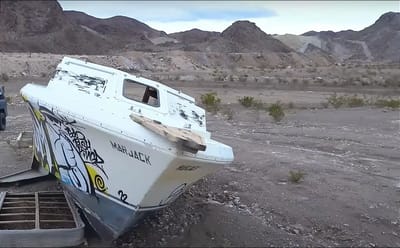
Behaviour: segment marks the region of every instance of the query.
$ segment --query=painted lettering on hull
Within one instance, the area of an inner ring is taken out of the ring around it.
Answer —
[[[150,158],[150,156],[140,152],[133,150],[128,150],[125,146],[112,141],[110,141],[112,148],[128,156],[148,165],[151,165]]]

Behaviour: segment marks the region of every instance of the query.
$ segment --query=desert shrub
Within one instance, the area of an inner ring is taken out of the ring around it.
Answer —
[[[400,99],[380,99],[375,102],[375,104],[376,106],[381,107],[386,107],[394,109],[399,109],[400,107]]]
[[[245,96],[243,97],[238,99],[239,103],[245,107],[248,108],[252,106],[254,102],[254,97],[249,96]]]
[[[305,174],[304,172],[300,171],[289,171],[289,175],[288,178],[290,182],[294,183],[298,183],[304,178]]]
[[[12,104],[12,97],[10,96],[6,96],[5,98],[6,102],[10,104],[11,102]]]
[[[329,96],[327,100],[329,104],[331,104],[334,108],[338,108],[345,104],[346,102],[346,100],[344,96],[337,96],[337,94],[336,93],[332,94],[330,97]]]
[[[217,73],[213,74],[214,76],[214,80],[219,81],[226,81],[227,75],[226,73],[220,72],[218,71]]]
[[[2,73],[1,76],[1,80],[7,82],[9,80],[9,76],[5,73]]]
[[[207,111],[212,112],[216,112],[219,110],[220,106],[221,99],[217,96],[217,93],[213,92],[209,93],[208,93],[201,95],[201,101],[202,103],[205,107]]]
[[[365,102],[363,98],[360,98],[356,95],[351,96],[347,97],[346,102],[348,107],[357,107],[364,106],[365,104]]]
[[[254,97],[249,96],[245,96],[243,97],[238,99],[239,103],[245,107],[248,108],[252,107],[258,110],[263,109],[265,109],[265,103],[258,99],[254,99]]]
[[[267,110],[268,110],[269,114],[274,120],[274,121],[278,122],[282,120],[285,115],[284,112],[283,108],[280,102],[277,102],[269,106]]]
[[[332,105],[333,107],[338,108],[342,106],[353,107],[358,107],[363,106],[367,104],[367,101],[363,98],[358,97],[356,94],[351,96],[345,96],[347,95],[341,96],[337,96],[335,92],[333,95],[332,95],[327,99],[328,103]]]

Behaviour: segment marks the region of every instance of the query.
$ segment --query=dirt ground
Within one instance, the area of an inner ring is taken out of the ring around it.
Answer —
[[[400,246],[400,112],[372,107],[348,108],[316,108],[332,93],[332,89],[315,91],[277,90],[258,88],[213,87],[205,84],[197,87],[178,86],[182,91],[197,97],[204,92],[217,91],[225,104],[233,111],[230,120],[222,114],[208,114],[208,128],[214,138],[233,147],[235,156],[233,164],[199,181],[169,207],[147,216],[132,230],[111,245],[123,247],[140,246],[331,246]],[[32,130],[28,112],[18,95],[19,89],[31,79],[18,79],[5,84],[8,95],[12,96],[12,103],[9,107],[9,113],[7,130],[0,133],[0,176],[30,167],[31,148],[16,148],[14,141],[20,132]],[[273,122],[267,112],[243,108],[237,104],[237,98],[246,95],[258,97],[268,102],[279,100],[310,108],[295,108],[288,110],[281,124]],[[1,191],[61,190],[54,180],[17,187],[0,188]],[[86,246],[97,247],[110,245],[102,242],[89,228]],[[299,183],[289,181],[289,171],[301,171],[305,175]],[[378,91],[367,94],[387,94]]]

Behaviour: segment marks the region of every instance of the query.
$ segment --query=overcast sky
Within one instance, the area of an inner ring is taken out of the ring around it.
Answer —
[[[143,22],[156,29],[169,33],[189,30],[193,28],[209,31],[222,31],[237,20],[249,20],[253,22],[265,32],[271,34],[300,34],[312,30],[319,31],[328,30],[337,31],[351,29],[358,31],[374,23],[383,13],[391,11],[400,12],[400,1],[202,1],[198,2],[193,1],[68,1],[58,0],[64,10],[77,10],[99,18],[107,18],[118,15],[128,16]]]

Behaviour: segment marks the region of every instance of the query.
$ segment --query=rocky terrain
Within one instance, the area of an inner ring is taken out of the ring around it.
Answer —
[[[400,13],[390,12],[384,14],[373,24],[360,31],[347,30],[338,32],[328,31],[319,32],[311,31],[299,36],[293,35],[279,35],[273,36],[293,49],[300,52],[306,52],[307,47],[311,45],[320,49],[324,52],[331,55],[338,61],[363,61],[370,62],[374,61],[393,62],[399,63],[400,59],[400,37],[399,33],[400,29]]]
[[[77,58],[120,69],[127,72],[148,77],[166,83],[177,83],[181,85],[203,85],[212,89],[213,85],[218,84],[228,87],[260,87],[284,89],[301,89],[305,90],[321,87],[335,87],[339,90],[348,90],[352,88],[358,90],[371,87],[388,88],[395,88],[400,86],[398,65],[368,64],[346,64],[326,65],[317,67],[311,62],[303,64],[299,67],[284,66],[277,57],[263,56],[257,53],[239,53],[231,54],[211,53],[205,54],[200,52],[169,51],[154,53],[136,51],[138,52],[122,52],[117,55],[67,55]],[[64,55],[58,54],[28,53],[0,53],[0,60],[3,64],[0,68],[0,80],[18,78],[47,78],[51,76]],[[302,63],[301,58],[293,58],[293,62]]]
[[[210,53],[216,53],[221,54],[220,63],[225,60],[224,54],[233,56],[237,53],[258,53],[257,67],[266,66],[263,57],[270,57],[274,64],[279,64],[283,66],[300,66],[311,63],[318,66],[343,62],[372,62],[376,63],[385,62],[398,63],[400,56],[399,37],[400,23],[400,13],[391,12],[383,14],[374,24],[360,31],[349,30],[337,32],[328,31],[318,32],[311,31],[301,35],[270,35],[258,28],[255,24],[248,21],[238,21],[233,23],[222,32],[211,32],[195,29],[183,32],[170,34],[154,29],[136,19],[120,16],[104,19],[97,18],[78,11],[63,11],[57,1],[1,1],[0,6],[0,51],[7,52],[39,52],[63,54],[111,54],[134,51],[151,52],[179,51],[200,52],[205,56]]]
[[[196,97],[198,104],[201,95],[214,90],[221,99],[223,104],[218,112],[207,114],[207,125],[214,138],[232,146],[235,154],[234,163],[203,179],[194,185],[171,206],[147,216],[133,229],[111,244],[103,242],[89,227],[86,234],[87,242],[81,247],[121,247],[178,246],[182,247],[251,246],[330,246],[335,247],[360,246],[364,247],[387,246],[396,247],[400,245],[400,203],[398,197],[400,193],[399,148],[400,137],[399,132],[400,118],[398,110],[370,106],[334,108],[323,104],[333,92],[332,88],[324,87],[314,90],[278,90],[253,84],[249,88],[238,85],[212,84],[205,82],[192,85],[169,82],[171,86]],[[19,89],[28,81],[45,84],[45,78],[21,78],[11,80],[5,84],[10,104],[7,130],[0,133],[0,176],[15,172],[29,167],[32,152],[30,146],[18,147],[15,140],[20,132],[30,133],[32,129],[29,113],[18,93]],[[252,96],[268,103],[280,100],[283,104],[292,103],[291,108],[285,109],[285,118],[277,123],[262,109],[243,107],[237,100],[244,96]],[[25,185],[0,188],[1,191],[21,192],[41,190],[61,190],[60,185],[54,180]],[[344,91],[362,93],[367,98],[376,96],[398,98],[399,94],[392,89],[355,87]],[[292,173],[300,175],[297,180]]]
[[[213,93],[222,100],[216,112],[207,112],[207,126],[215,139],[234,147],[235,163],[199,181],[169,207],[149,215],[130,231],[111,244],[103,242],[88,226],[85,247],[213,246],[267,246],[400,247],[400,172],[398,164],[400,151],[400,91],[399,48],[400,13],[384,13],[375,23],[361,31],[323,32],[310,31],[302,35],[269,35],[249,21],[237,21],[222,32],[210,32],[196,29],[170,34],[152,28],[134,19],[121,16],[99,19],[80,12],[64,11],[56,1],[0,1],[0,84],[5,86],[9,108],[6,131],[0,132],[0,176],[30,167],[32,151],[29,145],[18,148],[15,141],[21,131],[29,134],[33,130],[29,113],[18,92],[26,83],[33,82],[45,85],[64,56],[69,56],[112,67],[161,82],[195,97],[197,104],[207,107],[200,100],[202,95]],[[54,180],[39,183],[1,188],[0,191],[20,192],[46,190],[61,190],[60,185]],[[275,121],[269,109],[275,102],[282,107],[284,114],[282,121]],[[247,107],[240,101],[246,97],[252,100],[252,105]]]

